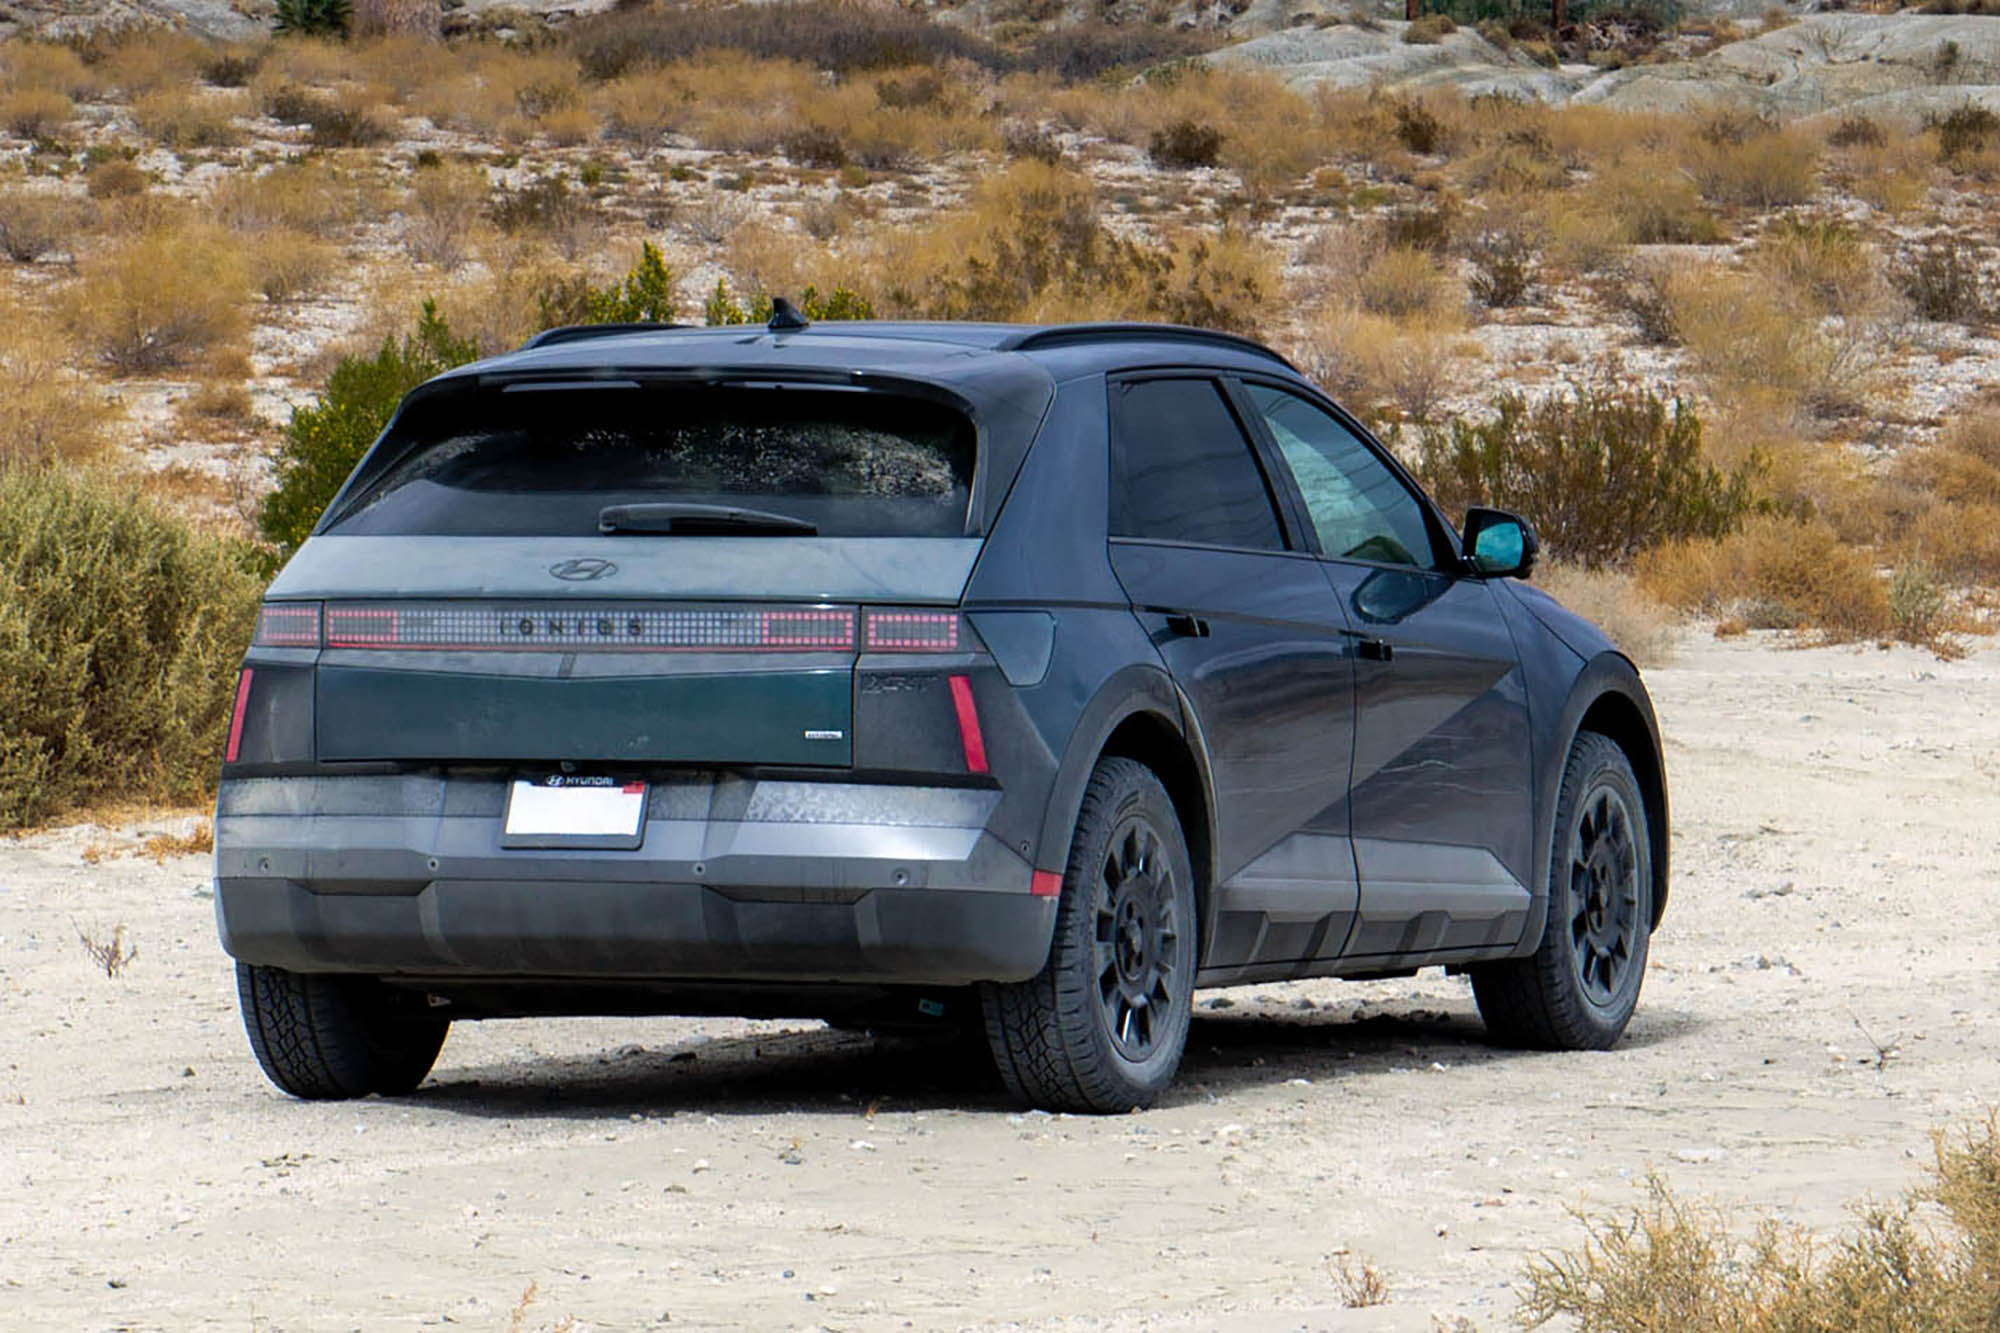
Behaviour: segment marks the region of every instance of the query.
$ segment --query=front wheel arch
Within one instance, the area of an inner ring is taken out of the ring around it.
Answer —
[[[1670,844],[1667,779],[1656,717],[1636,666],[1620,652],[1606,650],[1585,664],[1573,681],[1556,725],[1536,735],[1550,737],[1546,752],[1537,745],[1534,812],[1535,834],[1529,925],[1510,956],[1526,957],[1540,948],[1561,776],[1580,735],[1591,730],[1605,735],[1620,747],[1638,780],[1648,820],[1651,857],[1651,927],[1658,928],[1668,896]]]

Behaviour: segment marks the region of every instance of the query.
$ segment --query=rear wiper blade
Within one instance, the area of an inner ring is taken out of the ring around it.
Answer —
[[[608,506],[599,513],[598,524],[600,532],[607,534],[623,533],[757,535],[817,535],[816,524],[782,513],[721,505],[680,502],[659,502]]]

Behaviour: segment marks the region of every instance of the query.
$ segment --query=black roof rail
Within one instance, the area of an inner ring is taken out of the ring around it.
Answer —
[[[523,345],[524,350],[605,337],[688,328],[693,326],[664,322],[625,322],[560,326],[538,333]]]
[[[1137,322],[1103,322],[1062,325],[1026,330],[999,344],[999,350],[1023,351],[1082,344],[1127,341],[1180,342],[1222,348],[1262,356],[1296,372],[1296,367],[1284,357],[1264,344],[1243,336],[1191,326]]]

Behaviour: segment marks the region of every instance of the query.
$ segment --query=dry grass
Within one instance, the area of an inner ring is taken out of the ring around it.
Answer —
[[[8,333],[0,343],[0,470],[10,465],[76,464],[91,460],[105,451],[117,413],[104,392],[76,367],[76,351],[58,323],[36,307],[13,297],[0,300],[0,324]]]
[[[0,95],[0,121],[13,135],[33,141],[49,135],[72,119],[76,107],[68,95],[53,88],[24,88]]]
[[[49,255],[64,252],[72,245],[83,222],[83,210],[73,198],[51,191],[18,186],[0,189],[0,250],[17,263],[30,263]]]
[[[210,149],[232,146],[243,137],[238,120],[248,109],[248,100],[236,92],[213,92],[197,86],[165,86],[141,94],[133,103],[133,114],[143,135],[167,147],[179,149]]]
[[[1593,570],[1559,561],[1543,560],[1533,573],[1533,582],[1565,606],[1595,623],[1614,643],[1641,667],[1663,666],[1672,660],[1676,634],[1668,610],[1648,596],[1631,573],[1608,569]]]
[[[1815,194],[1821,149],[1815,140],[1799,131],[1717,117],[1690,140],[1684,152],[1685,168],[1705,199],[1720,205],[1765,210],[1808,202]]]
[[[162,866],[169,857],[211,854],[214,850],[214,831],[211,822],[200,820],[185,834],[162,832],[148,837],[141,845],[140,851]]]
[[[252,285],[270,302],[280,304],[295,302],[320,293],[332,279],[341,262],[341,253],[337,247],[308,233],[287,227],[275,227],[262,232],[248,251],[248,264]]]
[[[2000,1123],[1992,1113],[1959,1133],[1935,1133],[1928,1181],[1894,1202],[1857,1204],[1852,1228],[1829,1240],[1765,1217],[1747,1229],[1713,1207],[1681,1201],[1657,1178],[1649,1179],[1647,1201],[1623,1218],[1578,1217],[1587,1231],[1581,1246],[1531,1261],[1519,1319],[1531,1329],[1561,1319],[1565,1326],[1614,1333],[1672,1329],[1677,1333],[1814,1333],[1851,1330],[1895,1330],[1899,1333],[1972,1333],[1991,1329],[2000,1310]]]
[[[1458,371],[1465,354],[1457,319],[1398,321],[1366,312],[1354,306],[1333,306],[1316,321],[1293,351],[1296,361],[1309,377],[1366,416],[1423,422],[1431,420],[1448,394],[1458,387]]]
[[[78,927],[79,942],[94,965],[102,969],[107,979],[117,979],[138,955],[136,945],[128,945],[126,938],[126,927],[120,922],[106,938],[101,931],[95,932]]]
[[[1765,517],[1751,521],[1741,532],[1718,541],[1673,541],[1642,554],[1635,568],[1640,589],[1664,605],[1721,618],[1740,618],[1748,627],[1809,631],[1831,640],[1874,637],[1891,627],[1887,596],[1876,566],[1866,553],[1844,542],[1826,522]]]
[[[1869,293],[1838,289],[1825,293],[1793,285],[1782,271],[1782,261],[1773,261],[1774,267],[1741,269],[1721,264],[1683,267],[1664,275],[1662,293],[1674,333],[1684,342],[1709,393],[1721,401],[1755,403],[1825,415],[1850,411],[1870,392],[1870,378],[1889,349],[1881,304]],[[1828,319],[1819,306],[1822,299],[1856,308]]]
[[[153,229],[82,262],[79,281],[67,292],[68,319],[79,344],[115,374],[128,375],[183,368],[240,340],[247,328],[243,305],[250,291],[251,272],[241,246],[221,228],[198,225]]]

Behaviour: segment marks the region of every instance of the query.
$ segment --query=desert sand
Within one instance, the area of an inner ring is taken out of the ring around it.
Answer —
[[[1570,1212],[1635,1204],[1651,1171],[1686,1193],[1830,1229],[1858,1195],[1891,1195],[1919,1180],[1933,1126],[1965,1119],[2000,1096],[2000,649],[1945,663],[1912,648],[1802,648],[1688,632],[1673,664],[1647,673],[1663,720],[1674,801],[1674,892],[1630,1037],[1610,1054],[1531,1054],[1486,1048],[1465,983],[1431,972],[1394,984],[1321,982],[1203,994],[1181,1082],[1160,1109],[1106,1120],[1021,1113],[931,1049],[798,1024],[706,1020],[530,1021],[459,1026],[429,1083],[410,1099],[313,1106],[282,1098],[255,1069],[237,1019],[231,968],[214,937],[206,858],[104,855],[163,825],[59,830],[0,845],[0,1320],[5,1328],[506,1329],[532,1281],[520,1328],[918,1328],[1409,1329],[1506,1327],[1523,1261],[1582,1234]],[[117,979],[94,965],[77,937],[123,926],[138,955]],[[1389,1302],[1347,1310],[1335,1269],[1379,1268]]]

